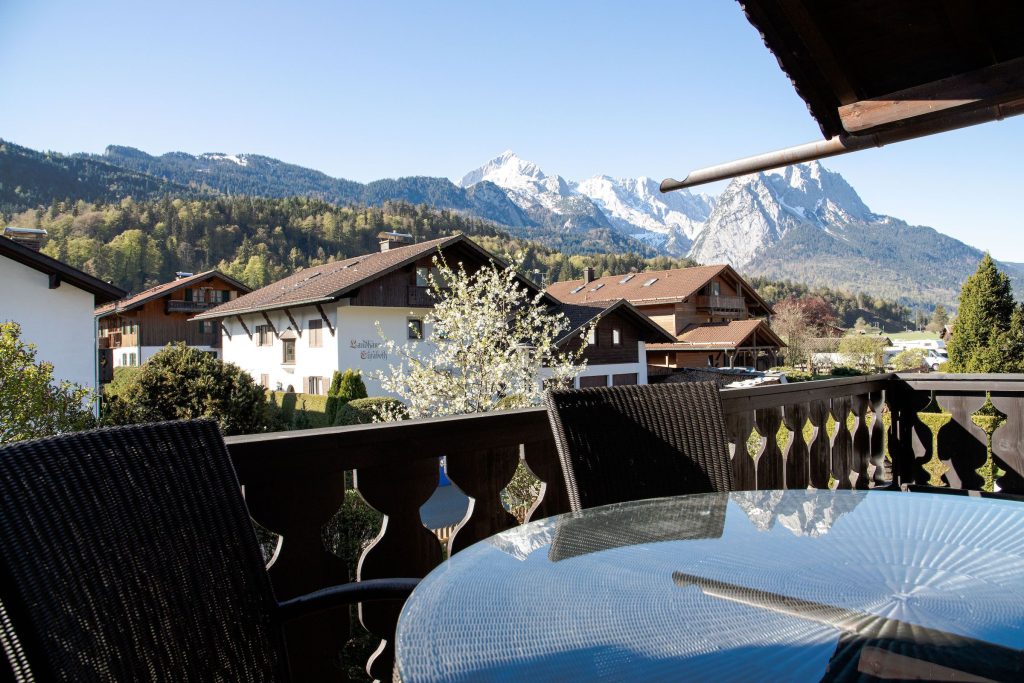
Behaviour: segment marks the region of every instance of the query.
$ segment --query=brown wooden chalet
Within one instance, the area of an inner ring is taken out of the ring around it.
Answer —
[[[195,315],[249,292],[250,287],[214,269],[198,274],[180,273],[174,281],[161,284],[129,297],[96,308],[99,347],[101,355],[107,354],[105,368],[139,365],[156,351],[170,343],[180,342],[216,353],[220,346],[220,329],[212,322],[194,322],[189,320]],[[108,371],[105,381],[109,381],[111,375]]]
[[[639,384],[646,383],[647,354],[643,350],[654,345],[673,342],[674,337],[625,299],[612,302],[580,303],[559,303],[557,308],[568,320],[568,328],[558,341],[559,346],[568,349],[586,343],[582,358],[587,362],[587,369],[578,381],[580,388]],[[596,319],[595,327],[584,340],[583,334]],[[633,363],[637,368],[625,367]]]
[[[624,299],[670,334],[673,339],[647,346],[648,364],[673,368],[684,367],[729,367],[743,365],[765,369],[774,365],[778,351],[784,344],[770,328],[765,318],[773,313],[769,304],[727,264],[609,276],[596,278],[589,269],[584,279],[554,283],[547,290],[550,295],[568,304],[594,304]]]

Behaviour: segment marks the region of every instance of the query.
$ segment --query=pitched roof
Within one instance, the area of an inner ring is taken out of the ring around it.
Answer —
[[[6,237],[0,237],[0,255],[51,276],[52,287],[56,287],[63,282],[94,295],[94,302],[103,303],[124,297],[125,291],[90,275],[63,262],[36,251]]]
[[[223,280],[243,293],[247,293],[252,290],[244,284],[214,269],[157,285],[132,296],[98,307],[95,311],[96,317],[103,317],[116,312],[121,313],[137,308],[154,299],[212,277],[217,277]]]
[[[680,333],[673,344],[653,344],[648,347],[653,350],[668,349],[685,350],[689,348],[705,349],[710,348],[732,349],[740,347],[755,331],[769,337],[775,345],[782,347],[787,346],[762,319],[749,319],[745,320],[735,320],[724,323],[691,324]]]
[[[474,253],[482,260],[492,260],[499,264],[504,263],[461,233],[416,244],[358,256],[301,270],[276,282],[195,316],[193,320],[222,318],[233,315],[329,302],[341,298],[364,284],[412,263],[423,257],[457,245]],[[519,281],[531,293],[539,292],[537,285],[520,276]]]
[[[732,267],[726,264],[720,264],[607,276],[586,283],[583,279],[552,283],[546,291],[559,300],[569,303],[609,302],[624,298],[634,304],[682,301],[697,293],[716,276],[726,273],[744,284],[744,295],[752,298],[769,313],[773,310],[742,278]]]
[[[558,341],[559,345],[578,334],[580,330],[596,318],[607,316],[613,312],[618,312],[632,319],[648,332],[648,337],[644,341],[656,342],[660,340],[666,342],[674,339],[671,334],[640,311],[625,299],[620,299],[610,304],[604,302],[579,304],[560,302],[555,310],[565,315],[569,323],[567,331],[561,335]]]

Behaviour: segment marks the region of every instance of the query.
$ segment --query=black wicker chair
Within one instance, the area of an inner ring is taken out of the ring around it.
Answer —
[[[218,426],[206,420],[112,428],[18,443],[0,449],[0,643],[16,680],[119,681],[277,681],[290,679],[281,625],[289,619],[359,601],[406,598],[417,579],[380,580],[346,584],[280,603],[276,602],[258,543]]]
[[[639,499],[694,493],[729,491],[734,487],[721,401],[716,384],[712,382],[694,382],[572,390],[554,390],[547,394],[548,413],[565,478],[571,509],[575,511],[596,506]]]

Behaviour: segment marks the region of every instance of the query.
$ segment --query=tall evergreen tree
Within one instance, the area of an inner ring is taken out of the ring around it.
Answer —
[[[941,333],[945,326],[949,320],[949,316],[945,308],[942,304],[937,304],[927,328],[930,331]]]
[[[961,289],[957,319],[949,346],[949,371],[954,372],[1007,372],[1018,371],[1024,362],[1018,341],[1023,331],[1012,328],[1021,326],[1024,317],[1014,301],[1009,277],[998,269],[987,252],[974,274],[967,279]]]

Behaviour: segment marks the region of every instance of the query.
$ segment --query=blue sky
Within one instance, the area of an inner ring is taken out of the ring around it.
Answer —
[[[108,143],[133,146],[155,154],[171,151],[263,154],[359,181],[407,175],[432,175],[456,178],[508,148],[552,173],[578,180],[592,175],[681,177],[694,168],[821,138],[820,131],[737,4],[726,0],[546,2],[211,2],[140,3],[97,0],[91,3],[36,0],[1,0],[0,5],[0,137],[41,150],[101,152]],[[941,230],[1006,260],[1024,262],[1024,233],[1017,200],[1024,177],[1024,116],[823,162],[844,175],[873,210]]]

